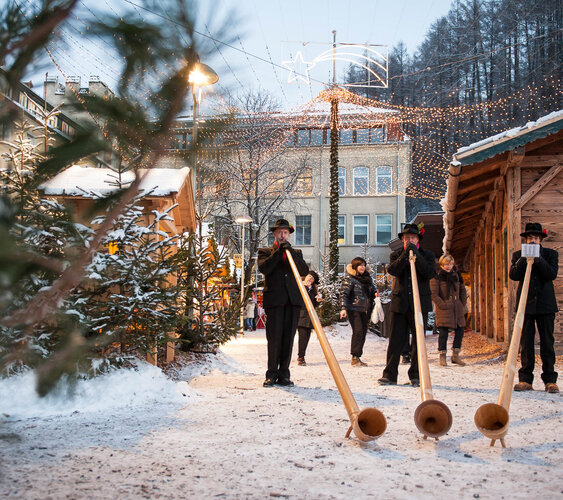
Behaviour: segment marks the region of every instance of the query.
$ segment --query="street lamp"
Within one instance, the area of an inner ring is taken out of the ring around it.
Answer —
[[[240,295],[241,299],[240,322],[241,334],[244,334],[244,317],[243,313],[244,303],[244,292],[245,270],[244,260],[245,254],[245,224],[253,222],[251,218],[246,216],[242,216],[235,219],[236,224],[241,224],[242,228],[242,241],[241,264],[241,293]]]
[[[198,193],[197,185],[198,181],[201,182],[197,164],[197,140],[198,128],[197,123],[198,117],[199,103],[201,99],[201,95],[202,87],[212,85],[218,82],[219,78],[215,71],[207,65],[197,61],[188,76],[188,81],[192,87],[193,109],[192,140],[192,155],[193,157],[192,170],[194,200],[197,194],[199,214],[201,218],[201,188]],[[200,238],[201,236],[201,221],[200,223]],[[196,87],[198,91],[196,96]]]

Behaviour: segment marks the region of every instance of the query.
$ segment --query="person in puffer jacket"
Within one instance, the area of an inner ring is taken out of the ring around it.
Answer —
[[[440,268],[436,277],[430,281],[432,300],[435,305],[435,324],[439,333],[438,348],[441,366],[447,366],[446,356],[448,335],[450,329],[454,331],[453,347],[451,361],[461,366],[466,365],[459,356],[465,327],[465,310],[467,299],[466,289],[455,268],[454,258],[450,255],[442,255],[439,260]]]
[[[368,365],[360,359],[363,352],[371,310],[373,306],[376,289],[370,274],[367,270],[366,261],[360,257],[356,257],[347,266],[346,271],[346,275],[342,283],[340,297],[340,304],[341,308],[340,317],[342,319],[347,317],[352,328],[351,351],[352,358],[351,362],[352,366],[361,367]]]

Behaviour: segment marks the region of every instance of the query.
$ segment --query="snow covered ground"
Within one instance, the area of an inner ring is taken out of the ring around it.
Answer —
[[[387,341],[369,333],[363,358],[370,365],[366,368],[352,368],[349,363],[349,327],[339,326],[326,332],[360,408],[376,407],[387,417],[387,431],[376,442],[366,443],[344,438],[349,420],[316,338],[311,338],[306,367],[291,365],[295,388],[262,388],[266,361],[266,345],[263,333],[249,333],[223,347],[219,356],[209,356],[207,363],[196,363],[175,371],[171,380],[155,368],[144,364],[136,371],[121,371],[95,380],[78,382],[71,399],[62,391],[40,401],[33,392],[33,376],[0,381],[0,497],[12,499],[205,498],[209,497],[250,499],[269,498],[431,498],[452,495],[459,498],[561,498],[563,494],[563,401],[560,395],[545,394],[538,372],[533,393],[514,393],[510,411],[511,423],[506,440],[508,448],[494,447],[475,429],[473,414],[483,403],[496,402],[503,366],[499,360],[488,361],[477,355],[465,357],[468,367],[438,367],[436,354],[437,336],[427,337],[434,397],[446,403],[454,416],[451,431],[438,441],[422,439],[414,424],[413,414],[420,401],[420,389],[404,385],[381,387],[376,384],[383,368]],[[400,365],[399,384],[407,382],[407,366]],[[561,360],[557,371],[563,372]]]

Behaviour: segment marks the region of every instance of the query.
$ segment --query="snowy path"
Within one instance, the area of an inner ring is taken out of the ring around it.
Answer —
[[[178,384],[153,375],[152,382],[142,379],[131,398],[133,388],[112,394],[123,402],[102,408],[84,408],[85,398],[74,413],[68,404],[59,410],[52,404],[43,412],[7,404],[0,390],[0,446],[2,457],[0,468],[0,497],[17,499],[108,498],[326,498],[430,498],[452,494],[460,498],[561,498],[563,491],[563,398],[540,391],[514,394],[510,412],[512,423],[506,439],[508,448],[489,447],[489,441],[477,431],[472,419],[478,406],[497,400],[503,364],[490,362],[443,368],[437,366],[436,337],[427,338],[434,397],[446,403],[454,416],[451,431],[438,441],[421,439],[412,417],[420,401],[419,389],[406,386],[378,387],[375,380],[381,375],[387,342],[369,333],[363,358],[370,367],[353,369],[349,364],[349,329],[341,327],[329,333],[329,339],[359,406],[379,408],[387,418],[387,432],[375,442],[365,444],[344,438],[349,420],[316,338],[311,340],[306,367],[291,366],[296,388],[262,388],[266,351],[264,334],[252,333],[225,346],[217,370]],[[407,382],[406,366],[400,365],[399,383]],[[147,390],[155,384],[162,397],[154,399]],[[535,383],[536,389],[544,389],[538,376]],[[111,384],[112,391],[121,383],[116,379]],[[188,369],[181,374],[190,379]]]

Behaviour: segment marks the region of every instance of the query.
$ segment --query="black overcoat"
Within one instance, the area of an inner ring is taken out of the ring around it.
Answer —
[[[298,327],[308,328],[313,329],[313,324],[308,311],[306,307],[301,308],[300,316],[298,322]],[[308,289],[305,287],[308,293],[310,299],[315,309],[321,304],[317,300],[318,291],[317,287],[314,285]]]
[[[540,247],[540,257],[535,259],[532,268],[528,296],[526,306],[525,314],[543,314],[556,313],[558,309],[553,283],[557,276],[558,272],[558,252],[549,248]],[[513,281],[519,281],[517,292],[517,303],[518,305],[526,269],[526,259],[521,257],[521,251],[517,251],[513,253],[511,266],[509,276]]]
[[[410,266],[408,256],[408,250],[401,249],[391,253],[388,268],[388,272],[393,276],[392,295],[390,310],[396,313],[406,313],[409,309],[414,312],[411,275]],[[435,257],[433,253],[420,247],[414,252],[416,256],[415,266],[417,273],[417,277],[421,306],[421,311],[423,313],[432,311],[432,307],[431,292],[429,284],[430,279],[435,276]]]
[[[305,306],[288,260],[283,259],[283,250],[275,243],[270,247],[258,249],[258,267],[260,271],[265,277],[265,284],[263,292],[263,308],[275,307],[290,304],[298,306]],[[304,260],[301,250],[292,248],[291,252],[297,268],[301,276],[306,276],[309,271],[308,266]]]

